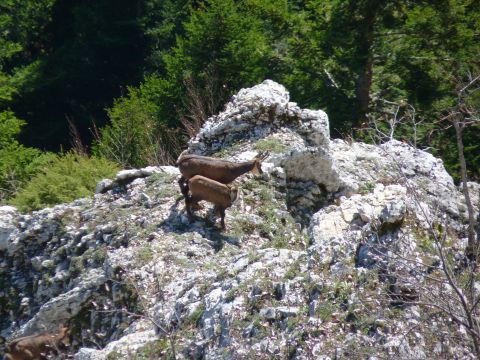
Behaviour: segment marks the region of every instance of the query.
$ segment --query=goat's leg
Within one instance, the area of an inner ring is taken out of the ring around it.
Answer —
[[[187,195],[185,198],[185,207],[190,221],[192,220],[193,216],[191,207],[192,207],[193,200],[192,202],[192,196],[187,194]]]
[[[189,189],[187,181],[187,179],[183,176],[182,175],[178,181],[178,182],[181,192],[185,199],[186,197],[187,199]]]
[[[190,199],[189,198],[190,206],[191,210],[195,210],[194,211],[203,209],[204,207],[200,204],[199,203],[200,200],[193,197],[193,195],[187,195]]]
[[[225,220],[224,222],[225,216],[225,209],[220,207],[218,209],[219,213],[220,211],[221,219],[221,226],[224,231],[225,229]]]
[[[37,359],[37,357],[35,357],[32,351],[28,349],[23,348],[19,350],[18,353],[22,359]],[[14,359],[16,359],[15,356]]]

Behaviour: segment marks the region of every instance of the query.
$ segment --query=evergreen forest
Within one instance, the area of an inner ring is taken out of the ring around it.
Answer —
[[[379,143],[393,137],[440,156],[456,181],[460,181],[460,166],[456,135],[461,134],[469,180],[480,180],[480,80],[480,0],[89,0],[1,0],[0,5],[0,202],[29,210],[82,196],[93,189],[97,180],[111,175],[120,169],[173,163],[188,140],[209,116],[220,111],[232,94],[268,79],[281,83],[290,91],[291,99],[304,108],[323,109],[329,116],[332,137]]]

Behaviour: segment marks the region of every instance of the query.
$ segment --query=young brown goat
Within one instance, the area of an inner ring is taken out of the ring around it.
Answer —
[[[60,343],[68,344],[68,327],[63,327],[58,332],[52,333],[46,333],[22,337],[14,340],[7,345],[7,350],[5,356],[5,360],[29,360],[46,359],[48,354],[55,351]]]
[[[222,229],[225,229],[225,209],[231,206],[233,202],[237,199],[238,193],[238,189],[235,187],[231,187],[200,175],[196,175],[188,180],[188,185],[191,194],[185,198],[187,212],[190,218],[192,218],[192,206],[203,200],[212,202],[215,206],[217,217],[219,213],[221,217],[221,223]]]
[[[228,184],[235,180],[238,177],[250,171],[256,175],[262,175],[261,162],[270,154],[267,152],[262,152],[249,161],[237,163],[221,159],[197,155],[184,155],[179,158],[177,162],[177,165],[182,175],[178,182],[182,193],[186,198],[188,194],[188,180],[196,175],[200,175],[224,184]]]

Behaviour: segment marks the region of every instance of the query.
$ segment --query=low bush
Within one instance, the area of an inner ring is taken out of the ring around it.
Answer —
[[[161,118],[159,102],[159,98],[151,94],[162,94],[166,85],[164,81],[155,76],[147,77],[140,88],[129,88],[128,96],[117,99],[112,107],[107,110],[111,122],[104,127],[95,131],[95,140],[92,147],[93,154],[115,161],[125,168],[137,168],[149,165],[160,165],[173,164],[180,150],[180,145],[184,140],[180,130],[172,128]]]
[[[55,156],[50,153],[45,153],[38,149],[24,146],[18,142],[17,137],[26,122],[17,118],[13,112],[9,111],[2,111],[0,114],[0,204],[13,197],[16,192],[26,184],[36,172],[38,168],[50,162]]]
[[[110,178],[114,176],[119,169],[117,165],[103,158],[95,157],[88,157],[71,152],[61,156],[55,155],[51,162],[46,166],[41,166],[36,175],[15,196],[10,203],[25,212],[39,209],[57,204],[71,201],[75,199],[92,195],[98,181],[104,178]]]

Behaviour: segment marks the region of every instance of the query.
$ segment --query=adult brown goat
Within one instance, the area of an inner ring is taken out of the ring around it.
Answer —
[[[221,223],[222,229],[225,229],[225,209],[231,206],[238,196],[238,189],[235,187],[231,187],[200,175],[196,175],[188,180],[188,185],[191,194],[187,195],[185,199],[187,212],[191,220],[192,216],[192,207],[202,200],[208,201],[214,204],[217,215],[221,215]]]
[[[68,327],[63,327],[58,332],[52,333],[45,333],[23,337],[14,340],[7,345],[7,350],[5,356],[5,360],[30,360],[47,359],[47,355],[57,350],[60,343],[68,344]]]
[[[188,196],[188,180],[196,175],[200,175],[216,181],[223,184],[228,184],[235,180],[238,177],[250,171],[256,175],[261,175],[263,172],[261,168],[261,163],[270,154],[267,152],[263,152],[256,155],[252,160],[244,162],[237,163],[221,159],[197,155],[181,155],[177,162],[177,165],[182,175],[179,181],[178,181],[181,191],[185,198]]]

